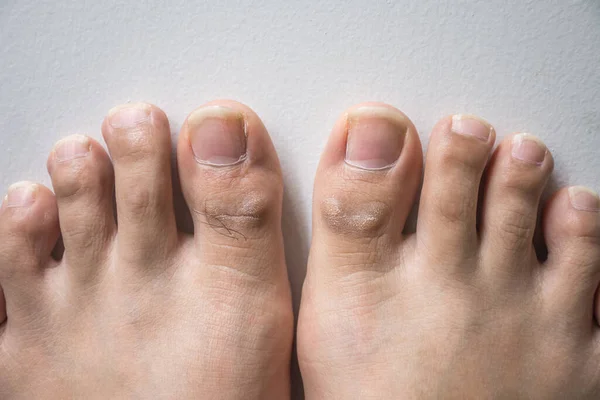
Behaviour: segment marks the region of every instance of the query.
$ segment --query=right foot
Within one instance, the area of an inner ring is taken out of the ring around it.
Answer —
[[[289,397],[289,368],[293,321],[280,226],[282,182],[278,160],[269,137],[259,118],[247,107],[229,100],[204,105],[189,116],[179,137],[178,162],[182,188],[196,228],[193,236],[177,232],[173,210],[170,163],[171,145],[168,120],[162,110],[144,103],[117,108],[103,123],[103,133],[115,167],[99,143],[80,135],[58,142],[47,163],[56,195],[41,185],[24,182],[12,186],[0,209],[0,399],[281,399]],[[61,232],[65,251],[60,263],[50,256]],[[113,216],[113,182],[116,190],[117,226]]]
[[[402,235],[402,230],[421,181],[422,151],[415,128],[407,117],[394,108],[376,103],[352,108],[335,126],[323,155],[316,178],[313,213],[313,239],[298,325],[298,353],[307,399],[415,399],[436,398],[477,399],[500,398],[552,399],[596,398],[600,397],[600,330],[593,316],[600,314],[594,298],[600,281],[600,201],[595,193],[580,187],[560,190],[546,206],[543,227],[549,253],[546,262],[539,261],[532,245],[541,194],[552,169],[552,157],[544,145],[532,136],[514,135],[505,139],[489,162],[486,186],[479,185],[495,141],[494,129],[480,119],[464,116],[443,118],[434,128],[429,146],[416,235]],[[481,214],[476,213],[481,194]]]

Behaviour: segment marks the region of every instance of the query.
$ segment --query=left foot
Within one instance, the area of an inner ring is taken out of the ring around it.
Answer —
[[[171,148],[169,124],[162,110],[147,104],[132,104],[115,109],[103,124],[103,134],[115,166],[98,142],[83,136],[73,136],[58,142],[47,163],[56,195],[42,185],[24,182],[12,186],[0,210],[0,398],[5,399],[284,399],[289,397],[289,367],[293,322],[281,231],[282,178],[277,156],[262,122],[250,108],[232,101],[221,101],[202,106],[188,117],[178,141],[178,164],[183,192],[194,219],[194,236],[178,233],[173,212],[170,162]],[[60,232],[66,252],[59,263],[50,257]],[[118,228],[113,216],[113,188],[116,192]]]
[[[547,261],[540,263],[532,246],[540,198],[552,168],[552,156],[541,141],[529,135],[511,135],[502,142],[489,162],[496,134],[489,124],[469,115],[444,118],[434,127],[429,145],[416,235],[401,234],[421,180],[422,150],[413,123],[398,110],[383,104],[366,104],[350,109],[336,124],[321,159],[315,182],[313,217],[313,239],[298,325],[298,353],[307,399],[517,399],[598,399],[600,395],[600,329],[594,320],[594,311],[600,316],[600,306],[593,304],[600,279],[600,201],[595,193],[579,187],[562,190],[547,204],[543,229],[550,253]],[[487,164],[487,185],[479,187]],[[477,215],[479,193],[483,198],[481,215]]]

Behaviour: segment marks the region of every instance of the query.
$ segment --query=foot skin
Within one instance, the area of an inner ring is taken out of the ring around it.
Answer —
[[[516,134],[504,139],[492,156],[495,132],[489,124],[473,116],[446,117],[433,128],[427,156],[416,235],[402,235],[402,230],[417,193],[422,174],[421,146],[413,123],[397,109],[381,104],[364,104],[350,109],[337,123],[323,155],[316,178],[313,214],[313,241],[303,293],[298,332],[298,353],[307,399],[424,399],[453,398],[457,399],[520,398],[533,399],[598,398],[600,394],[600,329],[595,321],[595,295],[600,279],[600,202],[596,194],[580,186],[559,191],[548,203],[543,218],[543,230],[549,252],[548,260],[540,263],[532,246],[541,195],[553,167],[552,156],[540,140],[530,135]],[[480,185],[486,167],[485,186]]]
[[[177,147],[180,183],[194,220],[194,236],[178,232],[173,211],[170,163],[171,147],[169,124],[162,110],[147,104],[131,104],[111,110],[101,128],[113,162],[97,142],[84,136],[71,136],[59,142],[49,156],[48,167],[56,195],[42,185],[24,182],[11,186],[0,213],[0,399],[94,399],[283,399],[289,397],[289,366],[293,328],[293,319],[280,227],[282,192],[282,179],[277,156],[262,122],[248,107],[228,100],[206,104],[192,113],[184,124]],[[55,261],[50,255],[61,233],[65,250],[61,261]],[[116,194],[117,226],[113,214],[113,189]]]

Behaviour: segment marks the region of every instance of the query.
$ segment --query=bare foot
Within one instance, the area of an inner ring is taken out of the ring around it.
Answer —
[[[84,136],[73,136],[58,142],[47,163],[56,195],[43,186],[25,182],[13,185],[0,208],[0,399],[283,399],[289,396],[289,366],[293,321],[280,227],[282,182],[278,160],[267,132],[258,117],[248,107],[227,100],[204,105],[189,116],[179,137],[178,166],[184,195],[194,217],[195,235],[178,233],[173,212],[170,164],[171,146],[167,116],[155,106],[133,103],[113,110],[101,127],[113,162],[98,143]],[[66,252],[59,263],[50,256],[61,232]],[[116,192],[118,228],[113,216],[113,188]]]
[[[594,320],[595,295],[600,279],[600,235],[599,198],[591,191],[578,187],[560,190],[546,206],[543,227],[550,254],[546,262],[539,262],[532,245],[541,194],[553,167],[552,156],[540,140],[530,135],[511,135],[502,142],[490,160],[495,137],[494,129],[478,118],[466,116],[445,117],[434,128],[429,145],[416,235],[401,234],[421,180],[421,147],[414,126],[407,117],[394,108],[379,104],[367,104],[351,108],[335,127],[323,155],[316,178],[313,214],[313,241],[303,294],[298,332],[299,359],[308,399],[447,399],[551,399],[600,398],[600,329]],[[479,184],[487,164],[488,172],[485,187]],[[478,195],[482,195],[481,212],[478,216]]]

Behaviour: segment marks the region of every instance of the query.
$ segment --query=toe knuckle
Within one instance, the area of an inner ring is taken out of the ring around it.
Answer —
[[[122,141],[122,147],[117,153],[117,157],[120,161],[129,162],[137,162],[145,160],[154,156],[157,151],[148,138],[146,138],[142,129],[137,129],[140,133],[134,137],[125,137]]]
[[[142,163],[149,159],[154,159],[159,158],[166,152],[171,150],[167,145],[168,138],[161,129],[154,129],[146,124],[142,124],[126,129],[120,129],[118,133],[109,141],[109,147],[111,154],[116,162],[127,163]]]
[[[479,174],[487,157],[487,154],[482,154],[481,149],[460,148],[457,146],[453,146],[440,153],[439,160],[440,167],[442,171],[459,171],[462,173]]]
[[[436,214],[439,218],[442,221],[446,224],[456,224],[463,223],[469,219],[475,206],[471,200],[462,195],[468,188],[461,190],[460,185],[456,185],[455,188],[457,192],[453,194],[450,192],[443,195],[441,193],[438,199],[434,203],[436,206]]]
[[[533,197],[537,200],[537,196],[542,188],[546,174],[538,169],[532,169],[531,165],[527,164],[524,166],[519,166],[519,168],[511,168],[506,174],[500,174],[500,180],[499,185],[501,189],[506,195],[510,195],[516,198],[529,199]]]
[[[590,240],[596,242],[600,242],[600,218],[598,214],[599,213],[582,211],[582,212],[571,213],[564,222],[564,228],[567,234],[572,237]]]
[[[100,195],[103,189],[111,185],[111,177],[112,171],[108,169],[98,168],[90,168],[89,164],[85,163],[58,171],[53,176],[53,184],[56,196],[64,200],[80,198],[81,196]]]
[[[54,177],[54,188],[56,196],[62,198],[70,198],[75,197],[83,191],[85,190],[85,183],[87,179],[85,168],[77,168],[75,169],[71,169],[59,172]]]
[[[338,234],[362,237],[377,237],[382,235],[391,218],[392,210],[389,204],[380,200],[364,199],[360,199],[360,196],[354,196],[350,193],[340,193],[324,197],[320,202],[319,207],[321,220],[330,231]]]
[[[127,194],[126,201],[127,214],[131,217],[137,220],[147,218],[153,215],[155,208],[156,198],[151,191],[147,188],[140,186],[138,187],[131,187]]]
[[[506,249],[513,250],[518,247],[530,245],[534,233],[536,217],[535,213],[531,214],[515,210],[505,210],[504,215],[504,219],[493,227],[497,235],[499,245]]]
[[[257,236],[263,229],[276,219],[272,218],[280,213],[280,196],[276,190],[264,188],[260,190],[253,190],[231,193],[226,192],[206,199],[199,209],[193,211],[201,215],[205,225],[226,236],[247,238]]]

